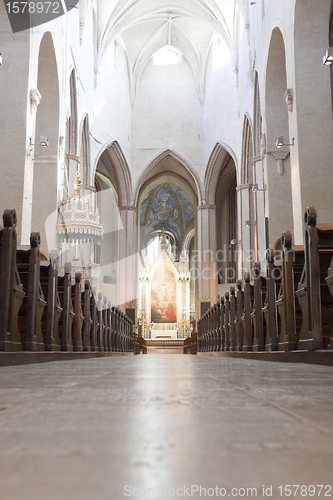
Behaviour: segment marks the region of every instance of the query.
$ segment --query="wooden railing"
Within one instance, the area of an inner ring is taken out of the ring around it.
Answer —
[[[74,282],[71,276],[71,264],[67,262],[63,273],[58,272],[56,260],[52,254],[49,261],[40,261],[40,240],[39,233],[31,233],[30,246],[17,247],[16,222],[16,211],[12,209],[3,213],[3,227],[0,231],[0,351],[48,351],[133,352],[139,353],[143,349],[133,331],[133,322],[116,307],[111,307],[110,301],[100,293],[91,290],[89,281],[85,280],[83,288],[81,273],[76,273]]]
[[[304,246],[293,247],[291,233],[284,232],[282,238],[282,260],[277,260],[272,249],[267,250],[266,275],[262,275],[259,262],[255,264],[252,274],[246,273],[243,280],[237,281],[237,290],[233,287],[199,319],[197,326],[199,352],[233,351],[284,351],[333,349],[333,224],[317,224],[317,214],[315,208],[307,208],[305,213]]]

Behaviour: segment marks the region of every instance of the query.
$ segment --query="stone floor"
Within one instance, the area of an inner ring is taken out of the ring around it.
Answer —
[[[263,484],[268,497],[272,485],[272,498],[281,498],[279,485],[333,485],[333,368],[313,365],[274,363],[269,362],[160,353],[156,355],[90,359],[0,368],[0,500],[119,500],[123,498],[219,498],[224,495],[237,498],[255,496],[255,491],[246,488],[257,488],[257,497],[263,497]],[[313,489],[302,495],[292,486],[292,497],[297,498],[309,497]],[[327,488],[320,491],[322,496],[333,492]],[[315,499],[321,488],[316,486]]]

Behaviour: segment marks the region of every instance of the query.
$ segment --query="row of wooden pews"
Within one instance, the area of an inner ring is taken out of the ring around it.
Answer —
[[[252,274],[246,273],[243,280],[237,281],[237,287],[232,286],[230,290],[200,318],[197,325],[198,345],[198,352],[235,351],[284,351],[333,349],[333,224],[317,224],[317,214],[315,208],[307,208],[305,213],[304,246],[293,246],[291,234],[284,231],[282,238],[282,252],[277,256],[271,248],[266,253],[266,272],[263,276],[259,262],[255,264]]]
[[[12,209],[3,213],[3,227],[0,231],[0,351],[49,351],[132,352],[137,351],[138,340],[134,334],[132,321],[101,294],[91,290],[90,283],[87,279],[82,287],[82,273],[76,273],[72,282],[71,263],[66,263],[64,273],[58,272],[56,257],[51,254],[50,261],[40,261],[40,237],[38,232],[31,233],[30,246],[17,247],[16,222],[16,212]]]

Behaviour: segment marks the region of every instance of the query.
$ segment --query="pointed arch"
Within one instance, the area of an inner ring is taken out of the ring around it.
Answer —
[[[154,174],[154,170],[159,163],[166,158],[170,157],[183,168],[183,176],[191,186],[197,198],[198,205],[202,205],[202,193],[199,179],[197,175],[187,162],[178,154],[171,150],[167,150],[155,157],[140,177],[137,183],[134,198],[134,205],[137,206],[139,194],[142,187]]]
[[[55,230],[45,229],[46,221],[51,214],[56,215],[57,201],[59,138],[59,119],[60,115],[59,96],[59,82],[57,61],[53,39],[51,32],[45,32],[40,42],[38,60],[38,74],[37,87],[42,99],[37,109],[34,143],[34,148],[32,212],[31,226],[33,231],[41,231],[41,249],[44,255],[49,256],[48,242],[52,241],[52,248],[56,247]],[[48,138],[49,144],[47,148],[41,148],[40,143],[41,135]],[[47,241],[47,232],[51,240]]]
[[[94,167],[94,177],[98,168],[98,163],[105,152],[109,160],[109,166],[107,167],[110,171],[106,173],[115,186],[119,200],[119,207],[132,205],[132,182],[131,175],[127,161],[122,149],[117,141],[113,141],[101,149],[97,157]]]
[[[87,187],[92,185],[91,172],[90,147],[90,135],[89,118],[88,114],[86,114],[83,121],[81,137],[81,151],[82,179],[83,187]]]
[[[218,142],[215,146],[212,152],[207,165],[206,170],[204,184],[205,182],[205,202],[209,205],[214,205],[215,201],[217,184],[219,177],[230,156],[233,160],[237,171],[237,163],[236,156],[233,150],[228,146],[222,142]]]
[[[261,149],[262,125],[261,105],[260,94],[259,81],[258,77],[258,73],[259,72],[255,71],[254,86],[254,111],[253,140],[254,156],[259,158]]]
[[[252,161],[254,156],[253,145],[253,135],[252,128],[249,117],[246,113],[244,116],[243,128],[242,151],[241,165],[240,178],[240,184],[243,185],[248,184],[252,184],[253,178],[252,165]]]
[[[76,78],[75,69],[73,69],[70,75],[70,106],[69,129],[68,153],[73,155],[77,155],[77,112],[77,97]]]

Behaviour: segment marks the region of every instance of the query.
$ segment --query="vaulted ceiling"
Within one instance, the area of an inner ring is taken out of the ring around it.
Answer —
[[[227,45],[236,66],[237,62],[237,45],[240,14],[246,23],[246,0],[97,0],[98,62],[100,66],[109,45],[115,41],[122,43],[127,53],[133,98],[135,95],[137,83],[151,57],[162,47],[169,45],[178,49],[187,60],[191,66],[197,81],[200,94],[202,90],[208,53],[214,35]]]

